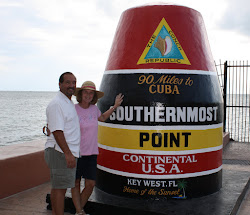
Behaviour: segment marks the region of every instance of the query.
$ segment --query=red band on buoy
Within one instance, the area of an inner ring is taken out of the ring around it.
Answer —
[[[216,151],[193,154],[174,155],[170,155],[138,154],[124,153],[105,150],[100,148],[99,151],[102,159],[97,160],[99,165],[108,169],[113,172],[116,171],[124,175],[136,174],[138,177],[140,174],[142,179],[147,175],[154,175],[167,177],[174,175],[178,178],[178,174],[183,176],[188,177],[188,175],[196,176],[200,175],[204,172],[215,170],[221,167],[222,163],[222,149]]]

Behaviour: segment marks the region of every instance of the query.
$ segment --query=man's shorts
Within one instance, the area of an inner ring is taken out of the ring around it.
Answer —
[[[50,169],[50,173],[52,188],[55,189],[64,189],[71,188],[75,187],[75,182],[76,168],[67,168],[67,164],[64,153],[62,153],[58,151],[53,148],[46,148],[45,151],[45,160],[47,164]],[[77,162],[77,157],[76,160]]]
[[[83,178],[92,180],[96,180],[96,176],[97,160],[97,155],[92,155],[88,156],[81,156],[78,160],[77,164],[76,177],[78,179]]]

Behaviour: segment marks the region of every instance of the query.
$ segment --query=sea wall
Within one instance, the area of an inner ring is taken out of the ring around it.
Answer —
[[[228,142],[229,144],[230,138],[230,133],[228,132],[224,132],[223,135],[223,149],[227,144]]]
[[[44,157],[44,145],[45,141],[34,141],[26,143],[0,147],[0,199],[4,198],[8,196],[12,195],[39,185],[48,182],[50,179],[50,175],[49,170],[45,162]]]

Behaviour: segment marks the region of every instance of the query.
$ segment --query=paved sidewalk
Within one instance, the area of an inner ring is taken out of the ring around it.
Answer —
[[[223,164],[223,169],[234,170],[246,172],[250,172],[250,143],[242,143],[230,141],[224,149],[223,154],[223,160],[224,166]],[[249,215],[250,213],[250,183],[248,180],[248,187],[246,184],[246,194],[244,195],[240,205],[236,214],[239,215]]]
[[[250,215],[250,191],[249,187],[250,169],[250,144],[234,142],[231,142],[226,145],[223,152],[223,187],[219,192],[203,197],[180,201],[168,201],[163,203],[135,200],[125,200],[121,198],[110,196],[106,200],[108,204],[106,206],[97,201],[95,194],[101,192],[96,189],[95,193],[91,196],[91,200],[88,204],[90,210],[92,211],[91,215],[98,214],[117,214],[121,215],[126,214],[132,215],[143,214],[147,215],[151,214],[186,215],[237,215]],[[0,200],[0,215],[37,215],[41,214],[48,215],[52,215],[51,211],[46,209],[47,205],[46,201],[46,196],[50,191],[50,187],[49,183],[44,184],[28,190]],[[133,205],[133,209],[128,209],[129,204]],[[103,196],[107,198],[107,195],[102,193]],[[149,212],[144,212],[146,208]],[[69,215],[71,213],[65,213],[65,215]]]

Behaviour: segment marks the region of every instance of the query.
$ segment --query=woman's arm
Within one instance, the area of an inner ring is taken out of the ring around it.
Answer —
[[[118,106],[120,106],[123,101],[123,99],[124,95],[122,95],[121,93],[116,96],[116,97],[114,106],[105,112],[106,113],[101,114],[101,115],[98,119],[98,121],[104,122],[107,118],[108,120],[108,118]]]

